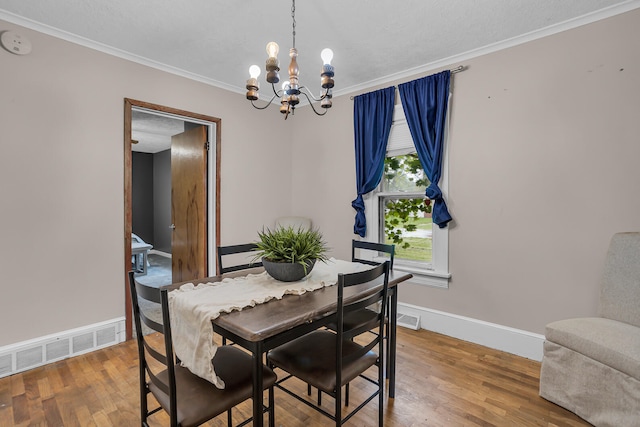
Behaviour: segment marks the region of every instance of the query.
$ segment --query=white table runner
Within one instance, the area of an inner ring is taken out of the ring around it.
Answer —
[[[225,278],[221,282],[200,284],[196,286],[190,282],[169,293],[169,300],[172,335],[175,352],[184,367],[188,368],[192,373],[208,380],[219,388],[224,388],[224,382],[216,375],[212,361],[217,348],[213,341],[213,328],[211,322],[221,314],[267,302],[272,299],[279,299],[288,294],[298,295],[335,284],[339,273],[350,273],[366,270],[373,267],[364,264],[338,260],[332,258],[325,263],[317,262],[312,271],[305,279],[295,282],[283,282],[275,280],[265,272],[234,278]]]

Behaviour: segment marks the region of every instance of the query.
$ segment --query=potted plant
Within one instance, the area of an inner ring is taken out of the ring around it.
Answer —
[[[310,229],[294,229],[290,227],[281,227],[274,230],[267,229],[258,233],[259,241],[255,242],[258,249],[254,261],[261,258],[264,267],[268,274],[277,280],[284,281],[295,281],[303,279],[310,273],[317,260],[327,261],[326,253],[328,249],[322,235],[318,230]]]

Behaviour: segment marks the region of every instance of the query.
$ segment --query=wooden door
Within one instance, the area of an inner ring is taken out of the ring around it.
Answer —
[[[206,148],[207,136],[207,126],[198,126],[172,137],[171,160],[172,187],[171,192],[171,214],[173,231],[172,236],[172,282],[178,282],[207,277],[207,200],[206,196],[207,188],[207,152]]]

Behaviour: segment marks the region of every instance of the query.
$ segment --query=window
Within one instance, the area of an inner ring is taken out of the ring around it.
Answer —
[[[432,260],[432,226],[430,201],[425,198],[424,193],[429,183],[416,153],[412,153],[395,156],[388,155],[385,160],[385,168],[378,195],[378,221],[380,225],[378,232],[378,241],[386,243],[396,244],[396,252],[395,256],[398,261],[407,261],[430,264]]]
[[[395,106],[394,119],[388,143],[384,174],[378,189],[365,196],[365,212],[367,219],[367,240],[396,244],[394,269],[411,272],[415,275],[411,282],[440,287],[448,287],[448,228],[432,227],[431,214],[431,205],[426,202],[425,190],[429,183],[420,163],[400,104]],[[445,143],[443,170],[440,186],[445,198],[447,193],[447,152]]]

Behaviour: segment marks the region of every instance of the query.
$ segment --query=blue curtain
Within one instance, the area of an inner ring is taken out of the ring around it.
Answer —
[[[440,228],[444,228],[452,218],[449,213],[438,184],[441,176],[444,138],[450,79],[450,70],[398,85],[400,96],[411,135],[420,161],[430,183],[424,194],[433,201],[432,219]]]
[[[357,197],[351,204],[356,211],[354,233],[364,237],[366,232],[366,222],[364,201],[362,196],[375,189],[378,185],[382,177],[388,139],[391,127],[395,98],[395,86],[354,97],[354,129]]]

